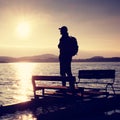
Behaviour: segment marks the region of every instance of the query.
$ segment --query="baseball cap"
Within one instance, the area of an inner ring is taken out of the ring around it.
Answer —
[[[68,28],[65,26],[61,26],[63,27],[59,28],[59,30],[68,31]]]

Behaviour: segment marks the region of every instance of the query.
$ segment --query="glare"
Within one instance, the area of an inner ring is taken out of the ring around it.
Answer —
[[[30,24],[28,22],[24,21],[20,22],[17,26],[17,32],[18,36],[23,38],[29,36],[30,34]]]
[[[33,93],[32,87],[32,83],[31,80],[33,72],[35,65],[36,64],[26,63],[16,63],[16,66],[15,67],[17,71],[16,77],[19,78],[18,83],[17,89],[18,88],[17,92],[18,92],[17,96],[18,97],[14,96],[17,100],[21,102],[21,101],[25,101],[29,98],[27,97]]]

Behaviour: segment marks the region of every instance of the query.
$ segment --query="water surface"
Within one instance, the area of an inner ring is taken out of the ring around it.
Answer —
[[[24,101],[31,100],[32,97],[33,99],[33,92],[32,83],[31,81],[32,75],[59,75],[59,63],[0,63],[0,103],[1,105],[5,105],[17,103]],[[114,86],[119,88],[120,86],[120,62],[87,62],[80,62],[82,63],[74,62],[76,63],[72,63],[72,67],[73,75],[76,76],[76,80],[78,75],[78,70],[83,69],[115,69],[116,71],[116,77],[115,84]],[[7,120],[11,119],[26,120],[31,119],[29,120],[34,120],[36,119],[32,113],[30,112],[32,111],[22,111],[24,112],[19,112],[15,114],[6,115],[6,116],[0,118],[2,120],[6,119]]]

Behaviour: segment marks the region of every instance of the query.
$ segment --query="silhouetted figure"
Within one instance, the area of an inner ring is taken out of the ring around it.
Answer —
[[[62,35],[59,41],[58,47],[60,50],[59,60],[60,62],[60,75],[64,77],[67,76],[72,76],[71,65],[72,57],[72,55],[73,57],[77,52],[76,53],[73,55],[72,51],[73,45],[74,43],[72,42],[71,38],[72,38],[76,40],[74,37],[70,37],[68,33],[68,28],[65,26],[64,26],[60,28],[59,28],[61,36]],[[66,84],[66,82],[61,83],[63,84],[64,87]],[[77,45],[77,50],[78,52],[78,47]],[[77,44],[77,40],[76,42],[75,44]]]

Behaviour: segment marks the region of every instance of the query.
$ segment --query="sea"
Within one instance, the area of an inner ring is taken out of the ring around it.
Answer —
[[[44,62],[40,63],[28,62],[20,62],[16,63],[0,63],[0,105],[4,105],[2,106],[13,104],[31,100],[33,98],[33,94],[32,79],[31,79],[33,75],[59,75],[59,63],[55,62]],[[117,93],[120,93],[120,62],[73,62],[72,65],[72,70],[74,77],[75,75],[77,80],[78,72],[79,70],[90,69],[88,70],[99,69],[114,69],[116,70],[116,74],[115,83],[114,85],[116,89]],[[19,111],[13,114],[8,114],[0,117],[0,120],[37,120],[37,119],[30,110],[25,110],[27,111]]]

